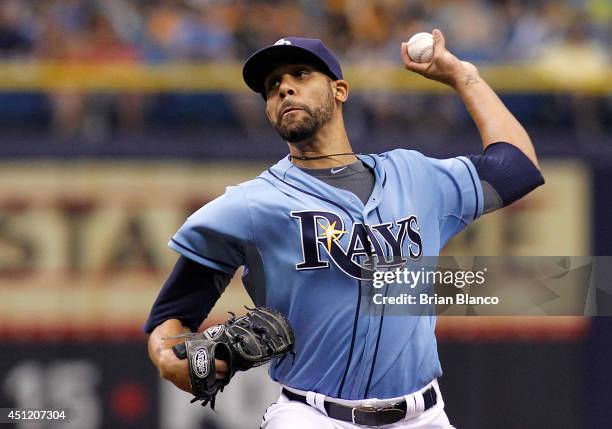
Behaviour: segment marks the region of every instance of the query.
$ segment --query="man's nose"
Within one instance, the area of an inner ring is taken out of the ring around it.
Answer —
[[[289,76],[283,76],[280,83],[279,88],[279,93],[281,98],[285,98],[288,95],[295,95],[295,89],[293,85]]]

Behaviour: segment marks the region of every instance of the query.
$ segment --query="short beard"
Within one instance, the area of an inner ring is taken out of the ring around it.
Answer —
[[[321,106],[313,110],[305,104],[291,104],[291,106],[302,109],[306,114],[304,119],[299,121],[293,121],[286,125],[281,125],[282,121],[282,116],[272,123],[273,127],[285,141],[292,143],[300,142],[308,139],[312,137],[326,124],[331,120],[335,104],[335,100],[332,93],[331,88],[328,88],[325,99]]]

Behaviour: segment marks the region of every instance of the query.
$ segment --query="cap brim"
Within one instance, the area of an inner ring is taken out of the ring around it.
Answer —
[[[256,52],[248,58],[243,67],[243,78],[246,84],[254,91],[261,94],[265,93],[265,87],[264,83],[266,78],[279,63],[301,63],[301,62],[313,65],[332,78],[338,79],[329,68],[318,56],[303,48],[291,45],[274,45],[260,50]]]

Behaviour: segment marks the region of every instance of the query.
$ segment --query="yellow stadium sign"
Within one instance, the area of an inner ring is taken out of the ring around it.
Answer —
[[[126,92],[186,92],[209,91],[248,92],[247,86],[242,82],[241,65],[233,63],[176,63],[157,65],[148,65],[124,63],[99,63],[23,62],[2,62],[0,66],[0,91],[35,91],[68,90]],[[612,92],[612,67],[605,64],[573,64],[569,67],[554,61],[546,61],[538,64],[524,65],[480,65],[481,74],[496,90],[507,93],[518,92],[578,92],[604,95]],[[391,90],[417,92],[449,92],[450,88],[406,71],[398,65],[388,64],[373,66],[346,66],[345,76],[354,90]]]

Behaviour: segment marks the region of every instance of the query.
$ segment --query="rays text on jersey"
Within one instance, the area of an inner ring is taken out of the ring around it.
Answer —
[[[338,214],[323,210],[308,210],[306,211],[294,211],[289,214],[299,221],[300,238],[302,249],[302,261],[296,263],[296,270],[307,270],[329,268],[330,260],[341,270],[351,277],[362,280],[372,280],[375,270],[402,267],[407,259],[416,260],[421,257],[423,247],[417,216],[409,216],[399,220],[373,225],[368,225],[358,222],[354,222],[349,233],[342,218]]]

